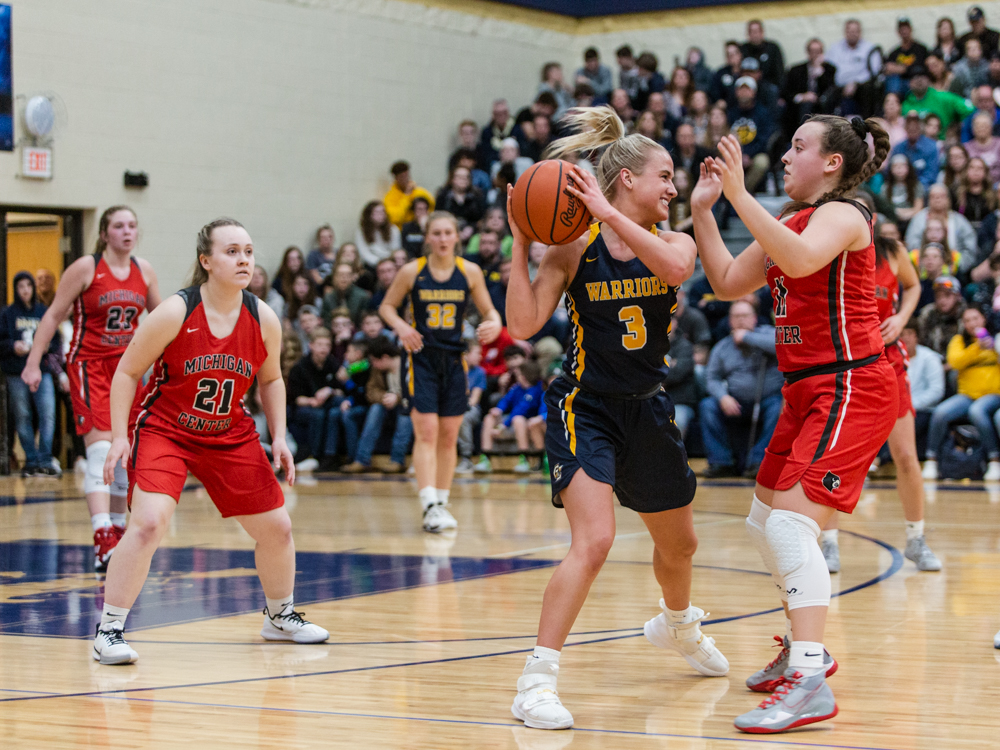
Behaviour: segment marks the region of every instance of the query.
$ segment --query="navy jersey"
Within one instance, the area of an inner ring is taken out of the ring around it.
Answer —
[[[465,347],[462,337],[462,328],[469,297],[470,288],[463,258],[456,258],[454,271],[446,282],[435,281],[425,257],[417,260],[418,272],[410,296],[411,311],[414,327],[422,335],[425,347],[454,351],[464,351]]]
[[[676,309],[677,288],[661,281],[637,258],[627,261],[619,261],[612,257],[600,232],[600,224],[593,224],[590,230],[590,241],[566,294],[567,309],[573,325],[572,340],[562,370],[586,389],[600,394],[625,395],[645,393],[656,388],[666,377],[671,315]]]

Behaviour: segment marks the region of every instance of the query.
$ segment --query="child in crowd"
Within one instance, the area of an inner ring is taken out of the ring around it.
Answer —
[[[355,330],[349,311],[345,308],[339,308],[331,312],[331,320],[330,329],[333,335],[333,356],[341,361],[344,359],[347,345],[354,338]]]
[[[469,474],[473,472],[474,468],[471,458],[474,448],[474,432],[481,423],[482,419],[481,403],[487,386],[487,377],[485,371],[480,365],[482,358],[482,348],[478,342],[471,341],[464,357],[467,370],[467,385],[469,393],[469,407],[464,415],[458,437],[458,452],[460,460],[455,473]]]
[[[493,450],[494,440],[515,440],[520,454],[513,471],[526,474],[531,468],[525,455],[531,448],[528,426],[528,420],[537,415],[542,401],[543,389],[540,370],[536,361],[524,360],[521,352],[522,362],[511,369],[514,384],[483,419],[481,442],[483,454],[473,469],[478,473],[492,473],[492,464],[487,454]],[[541,451],[544,447],[544,443],[535,443],[534,448]]]
[[[396,336],[394,332],[386,328],[378,312],[373,310],[364,313],[361,318],[360,325],[360,330],[354,334],[353,340],[358,341],[366,341],[370,342],[379,336],[383,336],[394,343],[396,343]]]

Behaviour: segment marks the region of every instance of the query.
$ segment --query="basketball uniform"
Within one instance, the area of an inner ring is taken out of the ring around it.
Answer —
[[[466,273],[466,261],[462,258],[455,258],[455,266],[449,279],[443,282],[435,281],[425,257],[417,260],[418,272],[410,295],[411,315],[414,326],[423,338],[423,350],[408,355],[406,376],[409,407],[417,412],[448,417],[464,415],[468,408],[468,390],[466,369],[463,357],[465,346],[462,336],[462,327],[469,299],[470,286]]]
[[[899,282],[890,265],[886,260],[876,257],[875,280],[875,295],[880,324],[896,313],[899,305]],[[910,413],[914,413],[907,372],[908,368],[908,356],[902,342],[899,339],[885,346],[886,357],[896,376],[899,406],[897,418],[901,418]],[[908,256],[900,256],[900,262],[908,262]]]
[[[765,269],[773,300],[778,364],[787,381],[782,390],[785,404],[756,480],[771,490],[788,490],[800,481],[809,500],[850,514],[858,500],[869,467],[896,422],[896,377],[884,354],[875,299],[875,250],[872,242],[865,250],[840,253],[829,265],[806,277],[795,278],[785,275],[769,256],[765,258]],[[786,223],[793,232],[802,233],[816,207],[801,210]],[[857,203],[847,201],[861,210],[872,229],[872,215]]]
[[[151,379],[136,395],[130,419],[129,505],[136,485],[146,492],[166,494],[178,501],[189,471],[200,480],[223,517],[258,514],[283,506],[283,495],[261,444],[252,418],[242,402],[245,394],[267,356],[259,321],[257,297],[244,290],[242,307],[232,334],[220,339],[211,334],[198,285],[177,292],[187,302],[185,320],[176,338],[169,344],[155,364]]]
[[[139,317],[145,309],[148,289],[137,260],[131,257],[128,278],[123,281],[116,279],[102,254],[95,256],[95,272],[91,284],[75,301],[73,309],[73,337],[68,357],[68,373],[77,435],[83,435],[93,430],[110,431],[110,387],[118,363],[130,342],[139,323]]]
[[[547,426],[545,442],[549,462],[554,506],[563,507],[559,496],[580,468],[594,480],[613,486],[621,505],[648,514],[683,507],[693,501],[696,485],[679,430],[674,424],[674,405],[660,385],[666,376],[670,318],[676,307],[677,288],[660,281],[638,258],[621,262],[611,256],[597,223],[591,226],[589,242],[566,293],[566,304],[572,324],[572,339],[561,374],[546,392]]]

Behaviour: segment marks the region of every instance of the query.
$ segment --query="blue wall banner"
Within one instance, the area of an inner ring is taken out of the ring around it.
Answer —
[[[13,151],[13,107],[12,74],[11,19],[11,6],[6,4],[0,4],[0,150]]]

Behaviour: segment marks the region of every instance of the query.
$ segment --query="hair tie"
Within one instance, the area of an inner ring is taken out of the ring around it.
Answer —
[[[853,130],[861,140],[865,140],[869,132],[869,128],[866,122],[861,118],[856,116],[851,118],[850,123]]]

